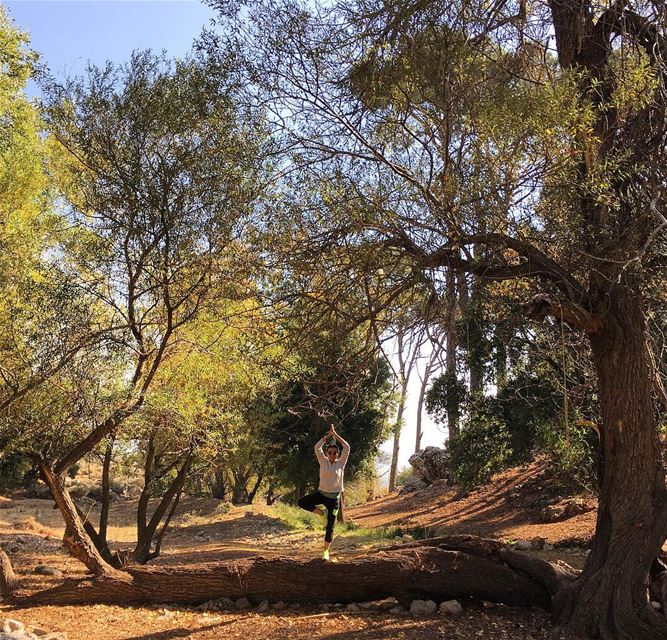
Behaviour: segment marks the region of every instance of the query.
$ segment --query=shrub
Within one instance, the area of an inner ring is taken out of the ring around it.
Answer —
[[[409,479],[413,477],[413,467],[407,466],[399,470],[397,474],[396,481],[397,486],[404,485]]]
[[[510,465],[513,453],[511,446],[511,435],[509,430],[503,422],[492,416],[479,415],[476,419],[469,424],[456,436],[450,437],[448,443],[453,475],[463,486],[472,486],[487,482],[491,476]]]
[[[595,431],[591,427],[569,424],[567,431],[561,421],[553,421],[542,425],[538,432],[538,444],[547,456],[549,467],[552,473],[561,480],[564,485],[575,484],[590,491],[597,491],[598,486],[597,473],[600,457],[599,445]]]
[[[0,490],[5,491],[14,489],[22,486],[26,484],[25,479],[32,467],[30,459],[26,456],[17,453],[8,455],[0,460]]]

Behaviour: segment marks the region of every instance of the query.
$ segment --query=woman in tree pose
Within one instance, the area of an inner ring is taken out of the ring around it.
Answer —
[[[350,452],[350,445],[336,432],[333,423],[329,430],[322,439],[317,442],[314,448],[320,467],[319,490],[313,493],[303,496],[298,502],[299,507],[322,516],[324,513],[317,505],[323,505],[327,513],[327,520],[323,556],[323,560],[329,560],[329,549],[332,541],[334,525],[340,504],[340,495],[344,487],[343,483],[344,471]],[[325,455],[322,448],[325,442],[330,438],[334,440],[327,445]],[[340,442],[342,449],[335,442]]]

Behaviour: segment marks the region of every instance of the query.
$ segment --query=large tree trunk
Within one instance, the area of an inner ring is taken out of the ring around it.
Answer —
[[[667,621],[649,606],[647,591],[649,571],[665,540],[667,533],[667,495],[657,427],[652,399],[652,373],[649,369],[646,347],[645,324],[639,297],[617,287],[602,328],[589,337],[599,379],[599,395],[603,421],[604,468],[595,534],[590,555],[580,578],[558,595],[555,605],[556,619],[578,633],[611,640],[664,640],[667,636]]]
[[[473,597],[514,606],[530,606],[549,607],[552,594],[576,574],[569,567],[550,563],[512,551],[500,543],[461,536],[434,540],[363,555],[325,566],[322,560],[295,558],[252,558],[195,567],[156,567],[128,568],[128,575],[117,580],[106,578],[67,582],[62,586],[35,594],[24,602],[31,605],[44,602],[49,604],[136,603],[196,603],[223,597],[235,598],[246,597],[255,603],[267,599],[288,602],[344,602],[367,601],[394,595],[405,604],[416,598],[430,598],[438,601],[461,597]]]
[[[4,551],[0,548],[0,597],[4,598],[8,596],[16,589],[18,582],[12,567],[10,560]]]

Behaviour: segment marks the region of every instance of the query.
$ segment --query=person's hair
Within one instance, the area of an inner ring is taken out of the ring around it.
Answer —
[[[325,448],[326,453],[328,454],[329,450],[329,449],[333,448],[335,449],[337,453],[340,453],[340,449],[338,445],[336,444],[327,444]]]

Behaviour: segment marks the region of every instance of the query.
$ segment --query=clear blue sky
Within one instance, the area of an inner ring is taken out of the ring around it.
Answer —
[[[49,1],[13,0],[1,2],[19,27],[30,34],[32,48],[41,54],[42,59],[56,76],[83,74],[88,60],[101,65],[107,60],[118,62],[127,60],[133,50],[149,48],[159,51],[165,49],[173,57],[184,56],[194,40],[215,14],[209,7],[196,0],[114,1]]]

